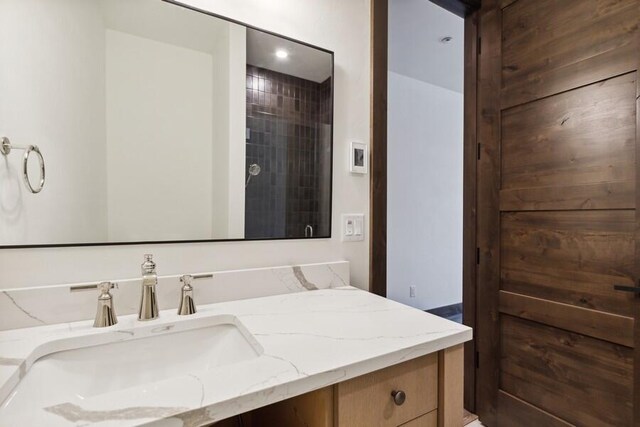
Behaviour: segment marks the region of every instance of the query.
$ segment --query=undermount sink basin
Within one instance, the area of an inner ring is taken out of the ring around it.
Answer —
[[[50,354],[38,359],[2,405],[3,415],[26,413],[36,407],[41,408],[132,387],[140,386],[179,376],[211,370],[259,357],[260,351],[248,340],[240,329],[233,323],[219,324],[171,333],[171,327],[157,328],[166,331],[156,335],[88,347],[71,349]]]

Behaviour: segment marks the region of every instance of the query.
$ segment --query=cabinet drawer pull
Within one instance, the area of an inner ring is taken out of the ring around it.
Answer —
[[[400,390],[395,390],[391,392],[392,399],[393,397],[394,402],[397,406],[401,406],[405,401],[406,399],[406,395],[404,391]]]

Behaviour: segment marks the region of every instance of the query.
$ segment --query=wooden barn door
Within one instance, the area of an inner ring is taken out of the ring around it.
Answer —
[[[478,60],[478,269],[478,363],[477,408],[482,422],[489,426],[639,426],[640,420],[638,339],[634,319],[640,317],[640,298],[628,289],[639,286],[637,192],[638,170],[638,76],[640,0],[483,0],[479,23],[480,49]]]

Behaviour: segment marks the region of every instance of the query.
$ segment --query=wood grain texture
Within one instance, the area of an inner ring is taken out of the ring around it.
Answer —
[[[464,408],[463,407],[463,381],[464,349],[463,345],[457,345],[438,352],[438,427],[460,427],[463,423]]]
[[[503,315],[501,319],[501,331],[502,337],[500,371],[501,389],[545,411],[555,415],[572,424],[588,426],[628,426],[632,425],[633,367],[633,351],[625,347],[521,319]]]
[[[563,420],[552,415],[522,400],[503,391],[499,391],[499,405],[501,409],[498,420],[498,426],[537,427],[571,427],[572,425]]]
[[[639,276],[640,227],[637,163],[638,150],[638,83],[640,2],[636,0],[483,0],[479,24],[482,47],[478,68],[478,142],[482,145],[478,167],[477,239],[480,252],[478,275],[477,347],[480,352],[476,404],[481,421],[491,426],[531,425],[640,426],[640,372],[640,356],[634,357],[633,346],[640,344],[638,297],[613,290],[613,284],[634,285]]]
[[[438,354],[434,353],[413,360],[340,383],[336,387],[335,396],[336,402],[336,425],[341,426],[367,426],[394,427],[407,422],[436,409],[438,405]],[[403,390],[406,394],[406,400],[403,405],[399,406],[394,403],[391,394],[395,390]]]
[[[388,0],[371,0],[371,71],[371,98],[370,191],[370,251],[369,276],[369,290],[377,295],[386,296],[387,288],[387,140],[387,107],[388,9]]]
[[[500,190],[500,211],[567,210],[619,209],[635,209],[635,183],[631,181],[623,181],[621,182],[606,182],[593,184],[575,185],[558,185],[551,187],[544,187]]]
[[[431,412],[401,425],[400,427],[437,427],[438,419],[438,412],[439,411],[435,410]]]
[[[502,104],[505,108],[592,83],[635,70],[636,32],[638,28],[637,0],[521,0],[504,9],[502,21],[503,56],[502,65]]]
[[[464,324],[474,329],[476,325],[476,252],[477,248],[476,239],[476,223],[477,153],[476,122],[477,108],[476,82],[477,78],[477,39],[478,35],[477,20],[477,11],[465,19],[464,86],[464,150],[463,216],[463,318]],[[475,355],[476,350],[475,341],[471,340],[464,344],[464,356],[466,362],[464,366],[464,406],[471,411],[475,411],[475,384],[476,378]]]
[[[334,387],[330,386],[263,407],[251,412],[251,427],[333,427],[334,423]]]
[[[509,109],[502,114],[502,189],[567,186],[622,181],[633,183],[635,178],[635,72]]]
[[[509,6],[517,1],[518,0],[501,0],[501,6],[500,4],[501,9],[503,9]]]
[[[481,146],[478,163],[477,216],[477,244],[479,248],[480,262],[477,269],[478,292],[477,297],[477,307],[482,308],[477,311],[476,346],[479,356],[479,367],[476,378],[476,412],[484,423],[490,426],[495,426],[497,413],[499,374],[498,357],[500,340],[498,318],[498,294],[500,286],[500,220],[499,201],[500,179],[500,126],[501,50],[501,0],[483,0],[479,19],[479,27],[481,42],[481,53],[478,58],[478,91],[477,128],[478,142]]]
[[[580,307],[633,317],[633,294],[613,290],[613,284],[633,285],[635,274],[635,239],[636,219],[634,210],[596,211],[519,212],[503,213],[500,232],[501,238],[501,289],[530,296]]]
[[[555,327],[629,347],[634,347],[633,333],[634,321],[633,317],[628,317],[610,314],[599,311],[586,309],[564,304],[504,291],[500,291],[500,312]]]
[[[635,426],[640,426],[640,298],[634,298],[634,307],[635,323],[638,327],[634,328],[634,340],[635,344],[634,361],[634,422]],[[636,56],[637,69],[636,74],[636,145],[635,147],[636,159],[640,159],[640,49],[636,49]],[[636,251],[635,276],[637,280],[640,280],[640,263],[638,259],[640,256],[640,208],[636,210],[636,230],[635,234],[636,240]],[[640,188],[640,173],[636,173],[636,188]],[[640,207],[640,192],[636,192],[636,206]],[[636,45],[640,47],[640,32],[638,32],[636,39]],[[640,2],[638,2],[638,8],[637,13],[640,17]],[[640,282],[635,283],[640,284]]]

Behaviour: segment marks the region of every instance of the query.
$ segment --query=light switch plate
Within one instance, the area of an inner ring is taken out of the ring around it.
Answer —
[[[363,241],[364,239],[365,231],[364,214],[342,214],[342,241]]]

